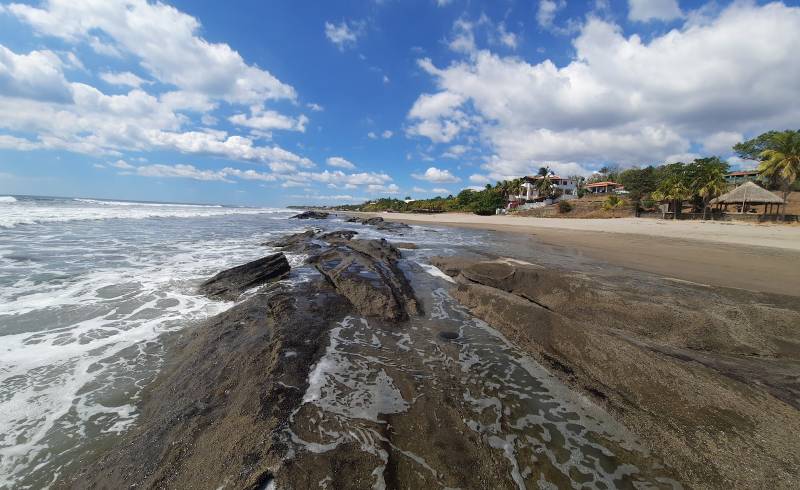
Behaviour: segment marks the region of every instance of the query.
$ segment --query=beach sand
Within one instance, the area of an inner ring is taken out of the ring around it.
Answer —
[[[800,227],[791,225],[760,225],[737,223],[662,220],[629,218],[607,219],[570,219],[503,216],[480,216],[462,213],[429,214],[353,213],[361,215],[380,216],[386,220],[420,225],[424,224],[465,227],[528,234],[533,241],[567,248],[569,252],[604,261],[612,264],[676,279],[709,285],[800,296]]]

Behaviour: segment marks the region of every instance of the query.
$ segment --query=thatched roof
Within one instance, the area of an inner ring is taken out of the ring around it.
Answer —
[[[784,200],[767,190],[766,190],[752,182],[748,181],[729,192],[718,197],[712,200],[710,204],[740,204],[743,202],[754,204],[759,204],[772,203],[783,204]]]

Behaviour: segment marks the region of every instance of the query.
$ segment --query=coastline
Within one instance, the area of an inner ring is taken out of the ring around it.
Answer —
[[[462,213],[431,214],[363,213],[350,212],[342,214],[364,216],[379,216],[388,221],[410,224],[469,228],[528,235],[532,240],[554,247],[563,247],[566,253],[593,258],[611,264],[679,280],[707,285],[796,296],[800,296],[800,227],[735,223],[668,221],[630,218],[606,219],[571,219],[498,216],[481,216]]]

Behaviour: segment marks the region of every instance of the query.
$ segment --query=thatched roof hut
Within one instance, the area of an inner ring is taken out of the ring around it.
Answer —
[[[735,205],[739,206],[739,212],[747,212],[752,205],[764,205],[764,214],[768,214],[768,210],[772,210],[773,206],[777,206],[776,212],[779,210],[781,205],[785,204],[784,200],[773,193],[763,188],[752,182],[748,181],[732,190],[710,201],[711,205],[723,206],[727,209],[728,205]]]

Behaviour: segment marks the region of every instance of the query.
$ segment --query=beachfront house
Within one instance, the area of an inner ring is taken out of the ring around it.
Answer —
[[[544,199],[548,196],[540,195],[537,184],[545,177],[539,176],[527,176],[522,178],[522,183],[518,194],[509,196],[509,201],[535,201]],[[568,179],[556,175],[552,175],[548,177],[554,188],[559,190],[561,195],[561,199],[568,199],[577,198],[577,188],[575,184]]]
[[[749,181],[749,182],[753,182],[757,181],[759,175],[757,170],[744,170],[742,171],[737,171],[731,172],[725,175],[725,181],[730,185],[739,185]]]
[[[621,184],[611,181],[603,181],[601,182],[589,183],[584,186],[587,192],[594,194],[602,194],[621,193],[625,190]]]

